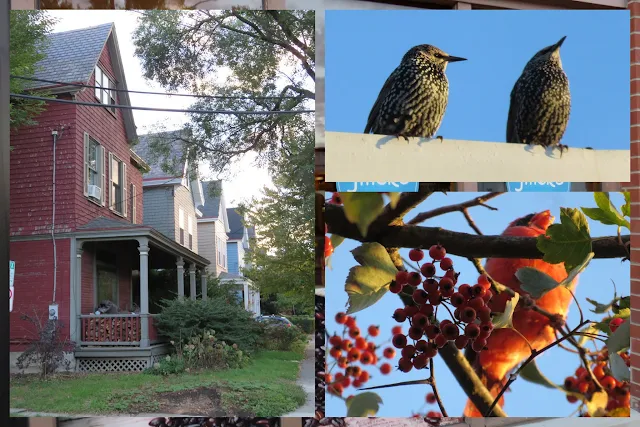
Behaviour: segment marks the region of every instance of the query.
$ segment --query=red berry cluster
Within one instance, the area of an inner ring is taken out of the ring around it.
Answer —
[[[622,382],[613,377],[607,365],[608,354],[605,348],[596,358],[589,363],[594,376],[607,393],[609,397],[608,403],[606,409],[607,412],[622,408],[630,408],[630,385],[627,381]],[[575,375],[567,377],[564,382],[564,388],[569,391],[576,392],[585,395],[588,401],[596,390],[596,386],[584,365],[575,370]],[[628,352],[620,354],[620,355],[629,367],[630,364],[630,357]],[[571,403],[576,403],[579,399],[573,395],[567,395],[566,398]],[[590,416],[585,413],[580,416],[587,417]]]
[[[453,341],[458,349],[464,349],[470,342],[472,350],[479,352],[486,348],[487,340],[493,329],[491,321],[491,311],[487,304],[493,295],[490,289],[490,283],[486,276],[481,276],[476,285],[462,284],[455,288],[459,277],[453,267],[453,261],[447,257],[445,248],[440,245],[432,245],[428,252],[431,261],[418,265],[420,272],[399,271],[389,287],[390,291],[395,293],[410,292],[415,304],[396,309],[392,317],[399,323],[409,320],[410,327],[407,335],[397,334],[392,337],[392,344],[403,352],[398,364],[399,371],[408,372],[414,368],[419,369],[425,368],[429,362],[447,342]],[[444,306],[452,315],[451,320],[445,319],[438,325],[434,319],[440,306]],[[412,249],[409,253],[409,258],[413,261],[419,263],[425,258],[423,249]],[[437,275],[436,263],[443,272],[442,276]],[[407,338],[412,340],[414,344],[409,344]],[[453,312],[447,306],[453,306]]]
[[[375,344],[371,339],[380,336],[379,326],[371,325],[367,327],[367,335],[363,336],[355,317],[349,316],[342,312],[335,315],[336,322],[345,326],[342,336],[335,334],[329,338],[330,349],[329,356],[334,359],[336,367],[341,371],[332,375],[329,370],[324,370],[327,372],[325,380],[328,392],[335,395],[342,396],[344,390],[351,386],[358,388],[368,382],[371,377],[369,368],[376,368],[381,374],[386,375],[393,371],[390,363],[381,361],[385,359],[394,359],[396,352],[392,347],[383,348],[380,358],[377,353],[382,347]],[[393,328],[392,333],[402,333],[401,326]]]

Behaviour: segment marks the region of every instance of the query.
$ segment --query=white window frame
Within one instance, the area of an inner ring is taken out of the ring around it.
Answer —
[[[187,227],[188,234],[187,247],[188,245],[189,249],[193,249],[193,221],[191,216],[188,216],[187,220],[188,224],[187,223],[188,229]]]
[[[87,132],[84,132],[84,182],[83,186],[84,190],[84,195],[91,201],[98,204],[105,205],[105,152],[104,148],[96,139],[91,137]],[[88,190],[90,176],[92,172],[95,173],[97,178],[92,185],[97,185],[101,190],[101,195],[100,199],[89,197]],[[95,162],[94,166],[89,158],[90,147],[91,143],[96,145],[96,154]]]
[[[185,238],[184,217],[184,212],[183,208],[179,207],[178,212],[179,213],[178,224],[179,230],[178,241],[181,245],[186,246],[185,243],[186,239]]]
[[[109,155],[109,206],[110,210],[120,216],[127,217],[127,204],[128,206],[127,193],[126,164],[118,156],[110,152]],[[121,210],[118,210],[116,206],[116,199],[117,199],[114,186],[114,170],[113,166],[114,162],[119,163],[118,172],[117,170],[118,175],[119,187],[121,199]]]
[[[115,108],[110,105],[117,105],[116,92],[113,90],[116,86],[114,81],[109,76],[100,66],[96,65],[94,73],[94,86],[96,86],[94,90],[94,96],[99,102],[108,106],[107,108],[111,113],[115,114]]]
[[[136,187],[132,182],[131,184],[131,196],[132,203],[131,216],[132,222],[133,224],[137,224],[137,211],[136,200],[137,194]]]

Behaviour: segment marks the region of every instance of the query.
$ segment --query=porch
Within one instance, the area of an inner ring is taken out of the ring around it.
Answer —
[[[79,229],[75,236],[76,259],[72,276],[70,335],[75,346],[76,371],[93,372],[122,371],[141,371],[151,366],[171,350],[168,341],[159,334],[155,325],[160,299],[183,298],[207,298],[207,260],[150,227],[104,218],[98,218]],[[155,270],[174,276],[168,282],[150,280],[150,273]],[[198,273],[200,286],[196,283]],[[185,281],[189,284],[185,290]]]

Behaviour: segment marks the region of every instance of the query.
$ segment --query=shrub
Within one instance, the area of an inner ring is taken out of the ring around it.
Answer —
[[[315,321],[313,316],[295,315],[297,316],[290,316],[288,317],[291,322],[298,327],[304,332],[308,334],[313,334],[314,332]]]
[[[275,350],[290,351],[294,349],[299,349],[302,342],[302,348],[306,339],[306,334],[297,327],[287,327],[267,325],[263,327],[263,344],[265,349],[270,350]]]
[[[187,344],[190,338],[196,336],[202,336],[206,331],[215,330],[217,339],[231,345],[235,344],[245,352],[250,352],[256,349],[260,337],[261,329],[250,313],[238,306],[230,305],[223,300],[216,299],[204,300],[176,299],[174,300],[162,300],[163,309],[156,319],[158,331],[171,340],[182,345]]]
[[[188,343],[181,347],[177,348],[179,354],[181,354],[188,368],[227,369],[245,367],[249,359],[236,344],[230,345],[222,341],[218,341],[215,336],[215,331],[206,331],[200,336],[194,336],[189,339]]]
[[[22,370],[26,369],[33,364],[39,364],[40,376],[44,378],[59,369],[69,370],[71,361],[65,358],[65,350],[70,350],[73,343],[61,337],[64,324],[57,319],[53,320],[48,318],[48,314],[44,316],[39,315],[34,309],[34,316],[23,314],[20,319],[29,321],[35,327],[37,336],[29,345],[27,349],[19,356],[16,362],[16,366]]]
[[[162,359],[158,362],[152,367],[146,370],[146,372],[151,374],[158,375],[166,376],[174,374],[179,374],[185,371],[185,363],[183,359],[179,357],[167,355],[166,357]]]

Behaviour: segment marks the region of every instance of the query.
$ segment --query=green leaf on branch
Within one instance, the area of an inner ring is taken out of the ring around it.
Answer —
[[[498,315],[493,318],[494,329],[505,328],[513,328],[512,319],[513,314],[519,300],[519,294],[516,293],[513,297],[506,302],[505,308],[504,312]]]
[[[573,269],[581,264],[592,250],[592,244],[588,224],[585,215],[577,209],[571,208],[561,208],[560,216],[561,224],[552,224],[547,230],[545,235],[538,236],[537,241],[537,248],[544,253],[544,261],[555,264],[564,262],[566,271],[569,272]]]
[[[401,193],[397,192],[390,192],[386,195],[388,195],[390,202],[391,207],[395,209],[400,198]]]
[[[622,192],[623,195],[625,200],[625,204],[621,206],[621,210],[623,215],[627,217],[630,217],[631,211],[630,213],[631,205],[631,199],[630,192]]]
[[[582,210],[588,217],[601,223],[607,225],[615,225],[625,227],[630,230],[630,224],[611,202],[608,193],[600,192],[595,192],[594,197],[597,207],[598,208],[587,208],[583,207]]]
[[[590,335],[592,335],[597,334],[600,329],[598,328],[596,323],[591,323],[588,327],[584,328],[581,332],[582,335],[580,336],[579,343],[580,346],[584,346],[587,342],[593,339]]]
[[[379,243],[373,242],[371,243],[365,243],[352,251],[353,256],[360,265],[352,267],[349,272],[345,285],[345,289],[349,297],[347,313],[351,314],[364,309],[372,305],[380,299],[388,290],[388,286],[395,278],[397,270],[385,248]]]
[[[345,216],[351,223],[356,224],[363,237],[366,237],[367,231],[370,225],[382,212],[384,208],[384,202],[382,193],[352,192],[340,193],[344,208]]]
[[[589,298],[586,298],[586,301],[593,305],[595,309],[590,309],[590,311],[596,314],[600,314],[605,313],[611,309],[612,305],[615,301],[615,300],[610,301],[608,304],[603,304]]]
[[[520,370],[520,377],[529,382],[535,383],[544,386],[548,388],[553,388],[565,390],[563,388],[555,384],[543,375],[539,369],[535,360],[532,360]]]
[[[606,407],[608,403],[608,393],[604,391],[600,391],[593,394],[590,401],[586,403],[588,413],[593,417],[598,417],[602,416],[605,412]]]
[[[344,237],[334,234],[333,233],[330,237],[330,239],[333,249],[337,248],[345,239]]]
[[[622,358],[618,353],[609,353],[609,363],[611,371],[614,377],[619,381],[630,381],[630,369]]]
[[[622,350],[629,348],[630,344],[630,322],[631,321],[627,320],[620,325],[609,337],[607,340],[607,347],[610,354],[615,352],[616,353]]]
[[[617,314],[622,311],[630,309],[630,296],[626,296],[628,297],[622,297],[617,299],[616,303],[612,304],[612,308],[614,313]]]
[[[516,271],[515,275],[521,283],[521,289],[529,293],[534,298],[539,298],[547,292],[557,287],[560,283],[547,274],[533,267],[522,267]]]
[[[609,325],[609,321],[603,321],[599,322],[593,323],[593,327],[597,330],[609,335],[611,334],[611,331]]]
[[[364,417],[375,416],[379,409],[379,407],[383,402],[381,398],[378,394],[371,392],[366,392],[354,396],[346,401],[347,409],[347,417]]]

